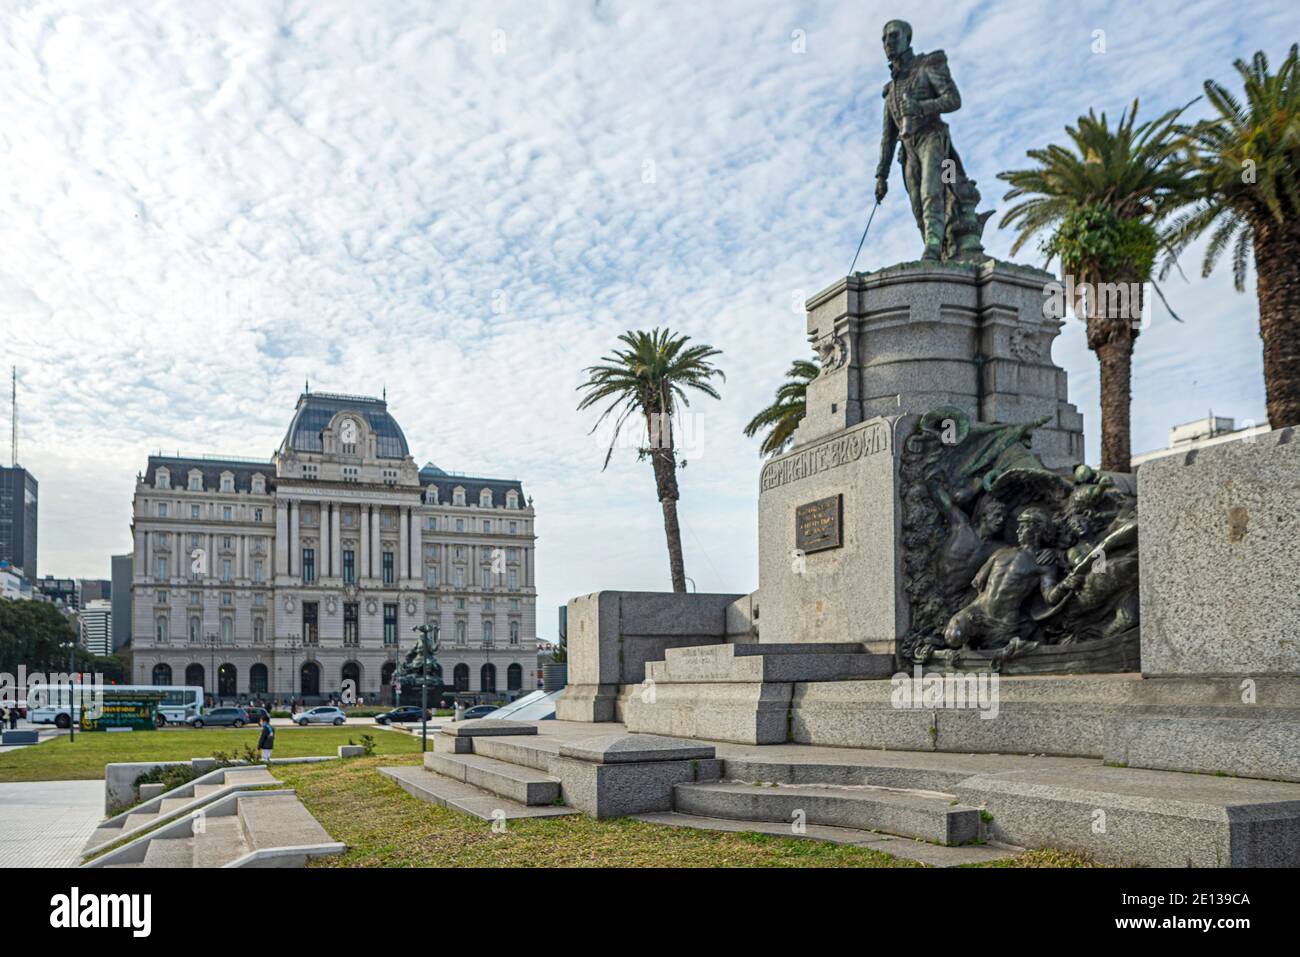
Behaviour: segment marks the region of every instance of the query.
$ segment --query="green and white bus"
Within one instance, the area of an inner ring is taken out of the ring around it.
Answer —
[[[60,728],[69,728],[74,717],[79,723],[83,703],[89,708],[92,704],[92,697],[97,690],[117,692],[128,694],[138,692],[158,692],[164,695],[159,711],[159,724],[183,724],[191,718],[202,715],[205,695],[203,688],[195,686],[117,685],[101,685],[75,683],[71,686],[64,684],[33,684],[28,690],[28,719],[35,724],[53,724]]]

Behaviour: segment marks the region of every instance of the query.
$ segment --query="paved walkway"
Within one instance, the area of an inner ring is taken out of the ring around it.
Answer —
[[[66,867],[77,864],[81,850],[104,814],[104,782],[100,780],[0,783],[0,867]]]

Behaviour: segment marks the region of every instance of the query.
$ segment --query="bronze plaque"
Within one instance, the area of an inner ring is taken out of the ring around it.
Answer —
[[[796,548],[805,553],[810,553],[843,546],[842,523],[842,495],[838,494],[800,506],[796,508]]]

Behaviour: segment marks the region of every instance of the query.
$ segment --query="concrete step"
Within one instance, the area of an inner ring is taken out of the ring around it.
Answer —
[[[575,808],[561,805],[526,805],[452,778],[446,777],[420,766],[399,766],[378,768],[380,774],[392,780],[411,795],[427,802],[489,821],[574,815],[579,813]]]
[[[175,797],[171,798],[164,798],[160,801],[157,812],[158,815],[164,815],[172,811],[185,806],[193,802],[194,797]]]
[[[893,655],[865,654],[859,646],[848,645],[853,651],[809,649],[817,646],[772,645],[774,652],[759,644],[721,644],[666,649],[663,661],[646,663],[646,678],[658,682],[673,683],[763,682],[774,683],[849,680],[889,676],[896,670]]]
[[[329,844],[333,840],[294,794],[264,797],[242,797],[238,799],[238,814],[249,850],[309,845]]]
[[[655,812],[633,815],[634,819],[663,826],[736,833],[753,833],[866,847],[901,859],[914,861],[933,867],[957,867],[1010,859],[1022,853],[1024,849],[998,844],[989,844],[948,847],[917,840],[857,829],[810,824],[795,834],[788,823],[745,821],[704,817],[676,812]]]
[[[195,785],[194,790],[194,798],[184,800],[191,800],[204,797],[222,790],[228,786],[227,782],[220,784],[209,784]]]
[[[549,771],[551,759],[559,754],[560,740],[542,736],[526,737],[492,737],[482,736],[474,739],[473,754],[536,770],[545,773]]]
[[[452,754],[432,752],[426,753],[424,761],[427,769],[442,775],[474,786],[528,806],[540,806],[554,804],[560,797],[560,781],[535,768],[510,763],[476,754]]]
[[[193,867],[221,867],[248,852],[249,848],[243,832],[241,821],[237,815],[230,814],[221,816],[204,816],[201,824],[196,820],[194,843]]]
[[[128,815],[124,822],[122,827],[118,832],[118,837],[136,828],[150,823],[157,819],[158,814],[150,812],[136,812]]]
[[[952,846],[976,841],[981,835],[980,810],[957,803],[954,797],[933,792],[864,787],[802,785],[798,786],[765,785],[727,781],[701,784],[680,784],[674,787],[674,809],[682,813],[737,820],[816,824],[881,832]]]
[[[149,868],[188,868],[193,866],[195,840],[191,837],[156,839],[150,841],[143,860],[139,866]]]
[[[952,793],[954,787],[973,774],[968,768],[930,768],[895,764],[839,763],[769,760],[745,757],[725,758],[722,777],[727,780],[743,782],[809,785],[873,786],[909,790],[921,790]]]

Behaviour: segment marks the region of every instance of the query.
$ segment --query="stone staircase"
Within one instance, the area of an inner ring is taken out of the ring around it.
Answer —
[[[222,796],[236,791],[276,785],[278,781],[262,766],[216,769],[192,781],[107,819],[92,833],[83,851],[83,857],[88,857],[127,838],[138,835],[208,804]]]
[[[981,839],[981,821],[979,809],[962,805],[951,795],[925,791],[892,789],[869,786],[757,784],[730,780],[710,783],[677,785],[674,790],[674,805],[677,811],[695,816],[759,822],[805,823],[884,833],[949,846],[968,844]]]
[[[941,866],[976,863],[1012,856],[1019,848],[988,844],[982,810],[963,803],[948,789],[965,774],[917,770],[883,784],[872,772],[835,765],[800,765],[743,758],[734,762],[716,759],[713,745],[646,734],[603,733],[584,738],[540,733],[537,724],[484,720],[443,726],[422,766],[379,768],[380,772],[417,798],[489,821],[586,813],[595,817],[630,816],[656,824],[728,831],[748,831],[869,846],[903,858]]]
[[[380,768],[380,772],[417,798],[487,820],[501,820],[572,815],[580,811],[561,802],[562,782],[548,773],[550,759],[558,755],[558,746],[537,736],[537,726],[504,721],[479,722],[471,721],[448,727],[433,738],[435,751],[425,753],[423,767],[400,767]]]
[[[291,790],[235,791],[144,834],[82,865],[92,868],[302,867],[310,857],[341,853],[346,847],[333,841]]]

